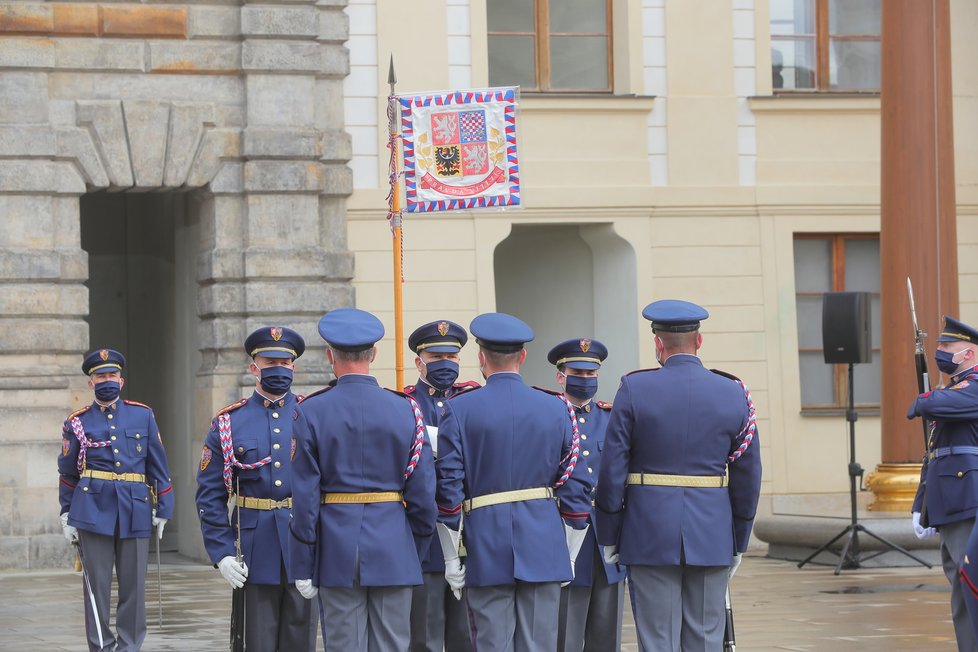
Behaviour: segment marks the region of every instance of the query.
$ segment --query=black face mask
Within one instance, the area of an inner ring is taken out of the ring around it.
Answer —
[[[568,395],[585,400],[590,399],[595,395],[598,387],[598,377],[586,377],[570,375],[565,375],[566,383],[565,388]]]
[[[263,390],[272,395],[278,396],[284,394],[289,391],[293,380],[293,373],[292,369],[282,366],[273,366],[260,369],[261,375],[260,384]]]
[[[121,383],[116,381],[104,381],[99,383],[95,384],[94,389],[95,395],[98,400],[104,403],[111,402],[118,398],[121,390]]]
[[[439,359],[426,364],[426,380],[432,387],[443,391],[451,388],[458,377],[459,373],[459,364],[449,359]]]

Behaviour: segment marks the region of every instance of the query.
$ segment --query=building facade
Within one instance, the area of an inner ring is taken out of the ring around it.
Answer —
[[[772,512],[847,497],[848,445],[840,370],[820,362],[820,293],[835,290],[879,291],[880,168],[879,11],[825,18],[824,0],[601,0],[577,3],[537,0],[322,0],[286,3],[0,3],[0,324],[0,365],[5,370],[0,438],[10,459],[0,477],[0,564],[21,569],[64,564],[69,556],[57,522],[57,460],[62,419],[91,399],[80,370],[81,355],[95,346],[118,348],[129,358],[127,396],[155,406],[170,460],[179,508],[165,547],[203,558],[192,495],[199,448],[215,410],[250,391],[242,342],[250,329],[275,322],[298,329],[311,345],[296,370],[300,390],[319,386],[329,379],[314,325],[325,309],[353,305],[379,314],[387,327],[376,368],[383,384],[395,384],[392,242],[388,221],[387,67],[393,55],[399,93],[521,84],[518,124],[523,193],[521,209],[404,216],[404,330],[443,317],[466,325],[479,312],[498,310],[519,314],[536,329],[524,375],[535,385],[556,385],[544,355],[554,342],[589,335],[610,345],[598,396],[611,401],[622,372],[655,365],[651,334],[639,311],[655,298],[686,298],[708,307],[702,355],[707,365],[740,375],[753,392],[760,419],[765,499]],[[961,319],[978,323],[978,271],[969,254],[978,246],[978,129],[969,118],[978,103],[978,8],[963,0],[951,0]],[[878,359],[877,349],[874,363],[857,369],[857,459],[870,470],[880,461],[879,411],[906,407],[880,405]],[[463,378],[479,377],[473,349],[462,350]],[[405,383],[414,382],[413,357],[404,345]],[[921,315],[924,330],[935,333],[940,315]]]

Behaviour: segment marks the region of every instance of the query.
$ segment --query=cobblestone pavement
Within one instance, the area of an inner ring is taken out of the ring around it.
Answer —
[[[921,567],[846,570],[836,577],[831,567],[810,565],[799,570],[793,562],[766,559],[761,553],[748,553],[732,585],[738,650],[752,652],[829,650],[833,652],[884,650],[888,652],[955,649],[949,614],[949,591],[941,570]],[[143,650],[149,652],[227,650],[230,589],[215,569],[171,556],[163,566],[163,632],[157,628],[156,577],[154,566],[147,577],[147,608],[149,631]],[[69,571],[0,573],[0,650],[84,652],[80,574]],[[637,651],[633,622],[626,609],[623,651]]]

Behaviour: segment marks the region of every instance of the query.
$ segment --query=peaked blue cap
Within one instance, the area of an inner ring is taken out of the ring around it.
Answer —
[[[530,326],[516,317],[505,313],[484,313],[473,319],[469,329],[479,345],[487,349],[503,353],[510,353],[520,351],[525,343],[534,340],[534,333]]]
[[[378,341],[383,338],[385,331],[384,326],[378,318],[369,312],[353,308],[339,308],[326,313],[319,321],[318,330],[322,338],[334,349],[343,351],[354,352],[365,350],[370,348]]]
[[[269,358],[286,358],[295,359],[303,354],[305,347],[304,339],[294,330],[284,327],[273,326],[260,328],[251,333],[245,341],[244,347],[248,355],[253,358],[260,355]]]
[[[945,325],[936,341],[940,342],[965,341],[978,344],[978,331],[954,318],[944,315]]]
[[[425,351],[436,353],[458,353],[467,341],[468,335],[465,329],[457,323],[445,320],[440,320],[425,324],[417,328],[409,337],[408,346],[413,352],[418,353]]]
[[[120,352],[110,349],[97,349],[86,355],[82,365],[82,369],[85,374],[90,376],[97,373],[109,373],[115,371],[121,372],[126,363],[125,358]]]
[[[699,305],[684,300],[659,300],[647,305],[642,312],[643,317],[652,322],[651,326],[654,332],[692,332],[698,330],[701,321],[709,318],[709,313]]]
[[[608,351],[605,345],[597,340],[585,338],[567,340],[553,347],[548,354],[548,361],[558,367],[562,365],[573,369],[588,370],[595,370],[600,368],[601,364],[608,355]]]

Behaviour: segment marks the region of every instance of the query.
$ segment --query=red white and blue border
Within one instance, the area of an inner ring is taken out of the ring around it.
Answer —
[[[516,112],[519,96],[519,87],[506,87],[455,91],[443,93],[402,95],[396,96],[400,114],[400,125],[403,148],[406,209],[410,213],[520,206],[520,183],[517,145]],[[486,164],[464,167],[457,148],[478,145],[485,144]],[[454,134],[434,129],[445,116],[453,116]],[[441,160],[453,156],[451,147],[456,147],[454,162]],[[466,132],[465,124],[476,125]]]

